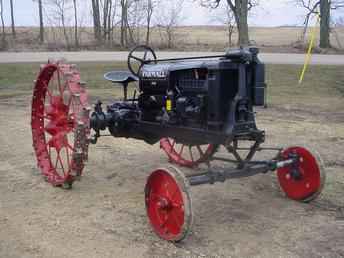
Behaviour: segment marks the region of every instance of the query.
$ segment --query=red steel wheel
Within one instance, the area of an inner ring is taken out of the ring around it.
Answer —
[[[197,166],[201,163],[208,162],[210,159],[218,149],[218,145],[209,144],[207,145],[192,145],[178,144],[174,139],[168,138],[162,138],[160,141],[160,147],[164,150],[168,157],[170,161],[181,166],[192,168]]]
[[[191,199],[188,192],[188,182],[184,175],[176,168],[172,167],[168,169],[162,168],[154,171],[148,178],[145,188],[145,200],[147,215],[153,229],[158,236],[165,240],[176,242],[183,240],[189,232],[192,224],[192,212]]]
[[[297,154],[299,157],[299,161],[297,169],[301,173],[300,178],[293,178],[292,173],[293,167],[289,166],[277,169],[278,180],[280,185],[282,189],[289,198],[295,200],[300,201],[307,202],[311,201],[317,197],[321,192],[325,182],[325,172],[323,168],[322,162],[319,156],[317,154],[316,156],[303,147],[289,147],[282,152],[283,159],[288,159],[289,154]]]
[[[80,76],[74,65],[58,63],[48,63],[47,65],[43,65],[35,84],[33,93],[31,122],[32,130],[33,144],[38,164],[42,174],[48,182],[55,186],[71,187],[74,180],[81,176],[85,161],[87,160],[89,127],[89,110],[88,97],[85,89],[83,85],[80,81]]]

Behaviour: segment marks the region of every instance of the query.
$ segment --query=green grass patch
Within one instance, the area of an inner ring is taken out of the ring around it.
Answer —
[[[268,102],[276,104],[281,103],[281,104],[290,103],[309,103],[326,100],[330,98],[339,98],[344,97],[344,66],[334,66],[314,65],[309,67],[306,73],[302,84],[298,83],[299,76],[302,66],[296,65],[267,65],[267,79],[266,79],[268,86]]]
[[[291,104],[295,103],[309,105],[316,105],[334,100],[340,101],[344,96],[344,66],[328,66],[318,65],[310,66],[307,71],[303,83],[299,86],[298,81],[299,74],[302,67],[298,65],[267,65],[266,79],[268,86],[268,103],[273,104]],[[0,98],[8,97],[17,95],[21,95],[26,91],[28,95],[32,91],[33,83],[39,71],[39,64],[35,63],[28,64],[0,64]],[[87,63],[81,63],[77,64],[80,71],[82,80],[87,82],[87,86],[90,91],[91,96],[115,97],[121,94],[121,88],[117,87],[103,78],[103,74],[109,71],[116,70],[126,70],[127,66],[125,62],[109,63],[89,62]]]

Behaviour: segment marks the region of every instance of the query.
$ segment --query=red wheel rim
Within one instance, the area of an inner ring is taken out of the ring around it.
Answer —
[[[176,168],[171,168],[170,170],[164,169],[159,169],[155,171],[149,176],[145,189],[145,200],[147,215],[151,225],[156,234],[163,239],[170,241],[180,241],[185,238],[191,226],[192,218],[191,200],[188,194],[186,179]]]
[[[279,183],[282,189],[289,198],[300,201],[308,201],[312,200],[320,194],[325,180],[324,173],[322,167],[321,160],[315,156],[306,149],[302,147],[290,147],[283,151],[282,154],[283,159],[288,159],[290,154],[297,154],[299,157],[298,169],[301,174],[301,178],[296,179],[291,176],[292,168],[293,167],[289,166],[283,168],[279,168],[277,172]]]
[[[208,162],[213,155],[217,150],[217,146],[212,144],[204,145],[192,145],[178,144],[174,139],[168,138],[162,138],[160,141],[160,146],[165,152],[169,158],[170,162],[172,162],[182,166],[191,168],[196,166],[201,163]]]
[[[88,99],[86,91],[80,82],[80,76],[74,65],[55,63],[51,63],[41,67],[41,71],[35,84],[32,103],[32,113],[31,120],[33,143],[39,168],[47,181],[56,186],[60,186],[66,184],[70,185],[81,174],[84,167],[84,163],[87,159],[89,124],[89,110]]]

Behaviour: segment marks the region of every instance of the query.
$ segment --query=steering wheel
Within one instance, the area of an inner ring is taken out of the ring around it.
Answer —
[[[151,47],[144,45],[139,45],[132,49],[129,53],[127,61],[128,67],[131,73],[138,77],[139,77],[139,73],[141,68],[144,64],[157,59],[154,51]]]

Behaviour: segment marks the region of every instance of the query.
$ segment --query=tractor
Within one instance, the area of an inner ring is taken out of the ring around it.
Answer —
[[[104,131],[108,131],[113,137],[132,138],[141,140],[152,145],[158,143],[173,165],[153,171],[147,179],[144,198],[148,220],[154,232],[162,239],[175,242],[183,240],[190,231],[193,215],[189,187],[223,182],[229,179],[246,177],[276,171],[279,184],[286,196],[293,200],[304,202],[312,201],[321,193],[325,180],[325,174],[320,157],[301,146],[282,148],[264,147],[265,131],[257,128],[255,117],[255,107],[266,107],[267,88],[265,81],[265,66],[259,59],[259,49],[254,47],[229,50],[222,55],[158,59],[152,47],[141,45],[131,50],[127,58],[128,71],[110,71],[105,74],[103,78],[123,88],[123,98],[105,106],[99,99],[92,109],[89,103],[86,88],[75,65],[59,61],[51,61],[42,66],[34,86],[31,120],[33,143],[38,165],[45,180],[55,186],[70,188],[75,180],[80,179],[88,156],[89,145],[95,144]],[[276,153],[268,160],[254,160],[255,153],[263,151],[272,151]],[[212,164],[217,161],[233,164],[228,167],[215,169]],[[128,87],[132,83],[137,89],[128,97]],[[183,167],[193,169],[194,173],[188,174],[181,173]],[[223,148],[228,156],[217,156],[219,148]],[[196,169],[203,164],[207,169]]]

